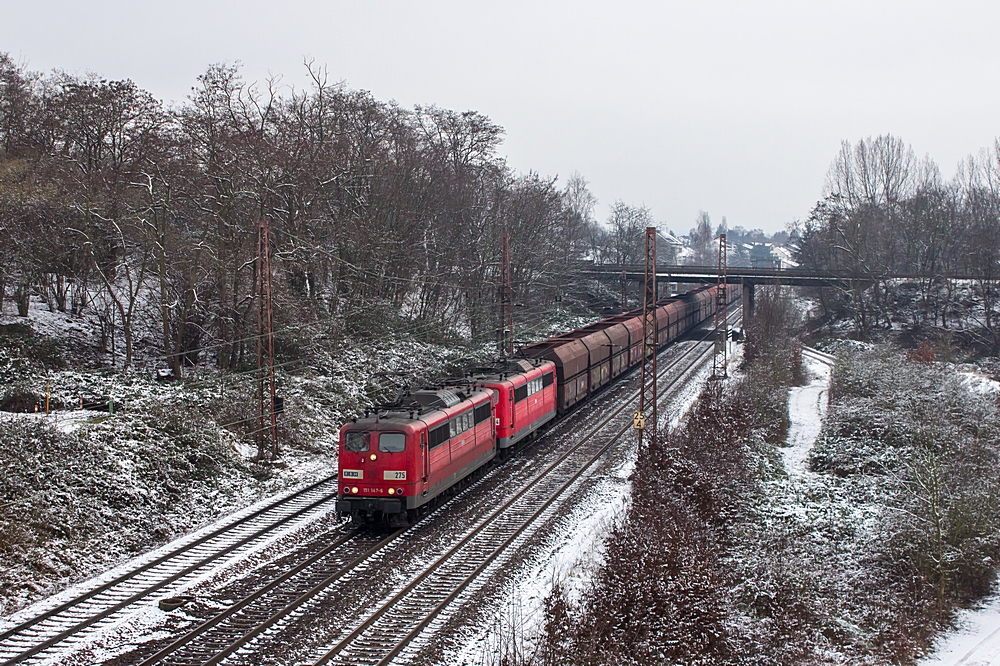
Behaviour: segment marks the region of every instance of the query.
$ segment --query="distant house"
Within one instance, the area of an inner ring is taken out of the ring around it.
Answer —
[[[666,233],[657,229],[656,236],[656,248],[657,264],[678,264],[680,259],[688,250],[686,244],[680,239],[668,232]],[[646,240],[645,231],[637,235],[637,245],[634,264],[645,264]]]
[[[669,233],[665,234],[657,229],[656,251],[657,249],[657,264],[677,264],[681,255],[685,248],[684,243],[678,238]]]
[[[752,268],[771,268],[778,269],[782,268],[782,256],[777,252],[772,244],[768,243],[755,243],[751,246],[749,254],[750,262]]]
[[[781,268],[795,268],[800,265],[793,259],[793,253],[789,248],[782,246],[775,246],[773,249],[773,253],[779,257],[781,261]]]

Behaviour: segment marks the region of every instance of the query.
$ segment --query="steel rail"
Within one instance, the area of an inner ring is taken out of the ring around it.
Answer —
[[[255,601],[265,596],[279,586],[337,550],[343,545],[361,534],[362,530],[357,530],[352,533],[344,536],[273,580],[266,585],[207,620],[191,631],[172,642],[141,662],[138,666],[147,666],[162,661],[221,623],[232,617]],[[323,583],[313,586],[308,594],[319,588],[328,586],[393,541],[409,528],[401,528],[392,533],[341,568],[334,574],[324,579]],[[258,625],[209,659],[201,663],[206,666],[217,663],[234,652],[251,639],[268,628],[285,615],[272,614],[267,621]],[[285,608],[294,605],[288,612],[292,611],[310,598],[302,594],[297,600]]]
[[[219,663],[314,598],[318,596],[331,585],[393,542],[409,528],[404,528],[394,532],[357,557],[309,587],[309,589],[267,616],[265,620],[244,631],[234,640],[229,640],[223,649],[213,644],[214,653],[210,658],[197,662],[209,666]],[[254,602],[263,599],[280,585],[306,570],[334,551],[342,542],[324,549],[308,559],[174,641],[140,663],[139,666],[150,666],[163,661],[225,621],[231,618]],[[553,469],[581,446],[597,431],[622,412],[628,405],[628,400],[585,438],[569,449],[556,461],[535,477],[517,494],[518,498],[540,481]],[[665,375],[678,365],[695,347],[687,350],[660,374]],[[682,376],[696,361],[682,371]],[[698,341],[703,342],[707,336]]]
[[[163,579],[142,588],[97,614],[77,622],[67,629],[0,663],[0,666],[11,666],[42,652],[149,595],[252,542],[336,497],[337,476],[330,476],[298,490],[255,511],[156,558],[109,581],[0,634],[0,642],[37,628],[40,624],[112,590],[118,586],[132,581],[142,574],[183,556],[217,538],[240,528],[268,513],[278,509],[326,484],[334,483],[334,492],[324,494],[319,498],[238,540],[197,560]]]
[[[369,628],[467,545],[480,535],[529,491],[537,486],[543,479],[629,407],[640,392],[635,391],[621,405],[551,464],[527,483],[513,496],[484,519],[464,537],[428,566],[406,586],[389,599],[349,634],[328,650],[314,663],[318,666],[327,663],[346,649]],[[450,603],[529,527],[571,486],[631,428],[631,423],[627,423],[566,480],[511,534],[499,545],[441,601],[402,639],[378,662],[379,666],[387,664],[417,636]],[[703,350],[669,382],[666,391],[674,388],[692,369],[707,358],[710,347]],[[687,356],[697,350],[697,345],[687,350],[656,376],[660,378],[675,370]],[[707,335],[697,342],[704,342],[711,335]]]
[[[827,364],[831,364],[836,362],[836,357],[827,353],[802,345],[802,353],[812,356],[818,360]]]

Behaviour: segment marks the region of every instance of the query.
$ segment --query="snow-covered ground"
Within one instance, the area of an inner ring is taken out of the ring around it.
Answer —
[[[785,448],[781,449],[785,469],[792,478],[801,477],[808,473],[808,459],[810,451],[820,432],[828,404],[828,394],[832,368],[830,364],[805,353],[802,360],[811,377],[807,385],[800,387],[794,387],[790,390],[788,406],[790,423]]]
[[[1000,595],[994,595],[977,608],[960,612],[955,629],[936,640],[934,652],[918,662],[919,666],[1000,666]]]
[[[556,585],[562,587],[567,599],[574,602],[579,599],[604,561],[606,537],[623,518],[628,510],[631,489],[630,478],[636,463],[636,447],[632,445],[622,452],[587,495],[573,510],[562,524],[568,528],[550,538],[545,547],[536,553],[513,588],[506,593],[502,607],[496,609],[492,619],[483,623],[476,634],[454,655],[449,655],[449,663],[473,664],[494,663],[502,651],[501,642],[512,638],[522,642],[521,653],[530,655],[536,650],[545,623],[544,602]],[[703,366],[660,414],[662,424],[674,428],[695,402],[711,371],[711,366]],[[740,357],[733,356],[728,367],[735,369]]]

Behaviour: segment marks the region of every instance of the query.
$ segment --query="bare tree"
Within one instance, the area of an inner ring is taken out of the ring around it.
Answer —
[[[609,246],[613,263],[623,268],[630,264],[637,264],[644,259],[644,248],[643,235],[646,228],[655,225],[650,209],[645,206],[631,206],[618,199],[613,205],[609,214],[607,222],[609,233]]]
[[[689,242],[692,252],[691,261],[694,265],[705,266],[710,266],[716,263],[717,251],[715,246],[710,214],[700,210],[696,220],[696,226],[689,233]]]

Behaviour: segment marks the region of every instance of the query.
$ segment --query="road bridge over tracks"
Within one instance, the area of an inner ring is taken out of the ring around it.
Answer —
[[[856,287],[866,288],[878,280],[926,280],[932,278],[955,280],[975,279],[976,276],[964,274],[940,274],[905,272],[857,273],[846,271],[823,271],[805,268],[758,268],[729,266],[727,270],[727,281],[731,284],[740,284],[744,286],[743,299],[745,317],[752,316],[755,285],[772,285],[851,288]],[[658,264],[656,268],[657,281],[684,283],[716,283],[719,275],[717,266],[666,265]],[[623,281],[644,281],[645,265],[613,265],[582,262],[581,273],[600,279]]]

